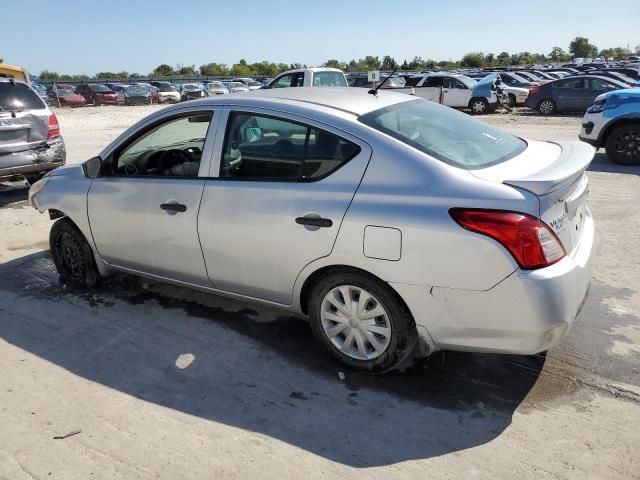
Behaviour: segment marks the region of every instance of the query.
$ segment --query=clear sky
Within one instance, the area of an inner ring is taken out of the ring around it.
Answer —
[[[213,62],[232,64],[243,58],[249,63],[266,60],[315,66],[330,58],[346,61],[368,55],[390,55],[400,62],[417,56],[438,60],[457,59],[469,51],[514,53],[524,51],[548,53],[554,45],[566,49],[574,36],[585,36],[599,48],[640,45],[640,0],[545,0],[513,1],[347,0],[264,0],[199,1],[195,0],[82,0],[0,0],[3,40],[0,45],[0,56],[5,62],[23,66],[35,74],[44,69],[72,74],[125,70],[145,74],[161,63],[189,65]]]

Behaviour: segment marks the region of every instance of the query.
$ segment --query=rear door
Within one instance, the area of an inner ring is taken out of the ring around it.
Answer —
[[[224,141],[217,142],[210,177],[206,182],[198,219],[198,228],[208,274],[215,288],[283,304],[291,304],[294,281],[302,269],[313,260],[330,254],[343,218],[363,175],[372,151],[365,142],[333,128],[304,118],[262,109],[236,107],[227,111],[226,129],[219,128],[219,137],[224,133]]]
[[[470,96],[470,90],[460,81],[453,77],[445,77],[443,80],[443,103],[448,106],[453,107],[465,107],[469,104]]]
[[[92,234],[99,253],[108,262],[118,267],[200,285],[209,285],[197,232],[197,215],[205,181],[202,177],[209,170],[213,138],[219,115],[210,107],[193,107],[180,113],[173,112],[144,126],[118,147],[105,160],[105,170],[100,177],[93,181],[88,194],[88,213]]]
[[[565,111],[580,111],[584,102],[585,92],[585,79],[581,78],[573,78],[571,79],[563,80],[553,83],[554,95],[556,99],[558,110]]]

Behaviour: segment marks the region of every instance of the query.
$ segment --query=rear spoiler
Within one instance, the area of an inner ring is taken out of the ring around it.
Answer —
[[[515,180],[504,180],[502,183],[529,191],[539,196],[561,189],[569,185],[581,177],[593,159],[595,154],[595,149],[584,142],[568,141],[562,142],[550,142],[558,145],[561,149],[561,154],[553,163],[541,170],[527,177]]]

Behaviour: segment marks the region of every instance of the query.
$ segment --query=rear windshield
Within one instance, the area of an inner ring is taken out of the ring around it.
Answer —
[[[111,90],[107,87],[103,85],[90,85],[89,87],[91,91],[96,92],[111,92]]]
[[[460,112],[425,100],[417,100],[401,103],[363,115],[359,119],[362,123],[387,134],[423,152],[451,165],[469,170],[483,168],[503,162],[522,152],[526,147],[526,143],[520,139]]]
[[[0,82],[0,111],[25,110],[42,109],[46,108],[41,98],[29,87],[25,83],[16,82],[13,84],[10,82]]]
[[[158,87],[160,92],[172,92],[177,91],[175,87],[171,85],[162,85]]]

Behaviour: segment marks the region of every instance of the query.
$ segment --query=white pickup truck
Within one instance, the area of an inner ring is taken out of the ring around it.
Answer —
[[[341,70],[332,68],[304,68],[284,72],[273,79],[265,88],[269,89],[274,88],[299,87],[347,87],[348,85],[345,75]]]

